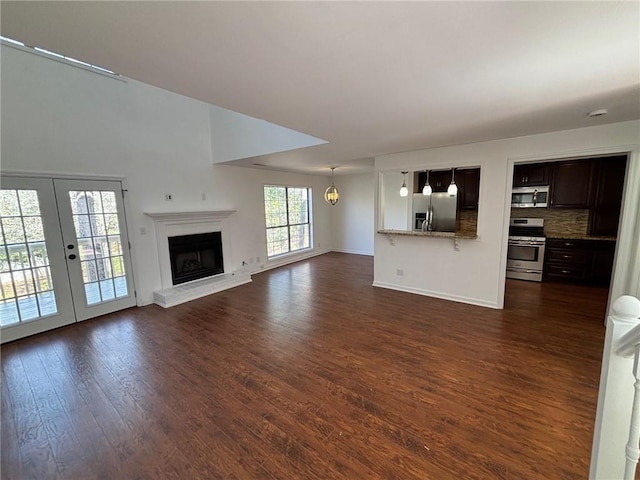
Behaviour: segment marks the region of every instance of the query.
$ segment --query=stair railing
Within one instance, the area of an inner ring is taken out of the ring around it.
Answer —
[[[633,480],[640,455],[640,300],[632,296],[625,295],[617,299],[612,306],[612,314],[608,319],[604,347],[590,471],[590,479],[595,480],[615,479]]]

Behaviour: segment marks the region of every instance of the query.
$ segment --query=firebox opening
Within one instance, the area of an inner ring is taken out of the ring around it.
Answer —
[[[221,232],[207,233],[172,237],[168,237],[173,286],[179,284],[214,275],[224,273],[223,263],[222,240]]]

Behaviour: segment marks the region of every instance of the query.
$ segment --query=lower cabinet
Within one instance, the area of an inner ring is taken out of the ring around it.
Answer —
[[[600,286],[609,286],[612,272],[615,248],[615,241],[601,240],[583,240],[547,239],[544,269],[544,279],[548,281],[561,281],[575,283],[581,283]]]

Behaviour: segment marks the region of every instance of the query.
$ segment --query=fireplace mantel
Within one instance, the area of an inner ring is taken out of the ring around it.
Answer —
[[[228,217],[232,214],[236,212],[236,210],[217,210],[213,211],[197,211],[175,212],[145,212],[146,215],[152,218],[157,222],[161,222],[188,221],[188,222],[206,220],[220,220]]]
[[[237,210],[214,210],[210,211],[154,212],[144,212],[154,220],[162,289],[154,292],[154,301],[165,308],[222,290],[243,284],[251,281],[250,275],[242,271],[231,271],[232,245],[227,220]],[[174,236],[198,234],[210,232],[221,232],[223,250],[224,274],[193,281],[174,286],[172,280],[168,238]]]

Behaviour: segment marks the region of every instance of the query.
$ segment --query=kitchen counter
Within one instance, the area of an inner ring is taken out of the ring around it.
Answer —
[[[478,237],[476,233],[472,232],[439,232],[433,231],[429,232],[415,231],[393,230],[378,230],[378,234],[397,235],[411,236],[426,237],[441,238],[462,239],[477,239]]]
[[[615,241],[618,239],[614,236],[595,236],[584,234],[585,235],[573,234],[560,235],[558,234],[547,234],[546,239],[571,240],[585,240],[608,241]]]

